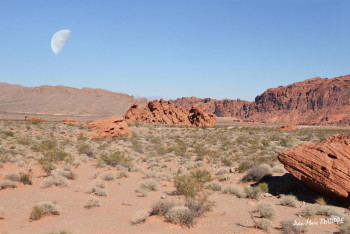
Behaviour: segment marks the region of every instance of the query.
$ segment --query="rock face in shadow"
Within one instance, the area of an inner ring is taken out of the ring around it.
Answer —
[[[44,119],[39,117],[27,116],[25,116],[24,120],[29,121],[44,121]]]
[[[125,136],[130,136],[133,134],[132,133],[124,118],[120,117],[106,117],[108,118],[104,118],[96,120],[87,124],[86,123],[86,127],[94,130],[97,132],[97,138],[110,139],[115,138],[119,138]]]
[[[134,122],[157,123],[172,125],[184,125],[189,126],[193,125],[198,126],[213,126],[216,121],[215,115],[206,113],[205,110],[197,106],[192,108],[189,112],[185,110],[174,106],[171,102],[162,99],[158,100],[150,101],[147,106],[139,109],[136,104],[132,105],[125,115],[125,120]]]
[[[278,159],[293,176],[301,181],[314,190],[329,196],[340,198],[344,200],[350,201],[350,134],[341,133],[329,137],[320,143],[316,144],[312,143],[303,143],[298,146],[291,149],[278,155]]]
[[[256,97],[254,102],[243,101],[238,99],[236,100],[218,100],[207,98],[203,99],[192,97],[186,98],[182,98],[172,101],[176,105],[189,110],[191,105],[196,104],[207,109],[209,113],[213,113],[219,117],[234,117],[239,120],[246,122],[267,123],[284,123],[295,124],[318,125],[350,125],[350,75],[330,79],[326,78],[314,78],[284,86],[269,89]]]
[[[214,125],[216,121],[216,116],[213,114],[207,113],[205,112],[205,108],[202,108],[197,105],[193,105],[189,112],[189,116],[188,117],[192,125],[199,126],[197,127],[206,126],[214,126]]]
[[[294,125],[285,125],[278,127],[278,130],[296,130],[296,126]]]

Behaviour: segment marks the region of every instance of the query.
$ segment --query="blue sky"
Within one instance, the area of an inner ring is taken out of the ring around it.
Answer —
[[[140,96],[161,96],[173,98],[187,96],[252,100],[268,88],[284,85],[318,76],[330,78],[350,73],[350,20],[348,16],[350,1],[346,0],[129,0],[118,1],[89,0],[81,1],[63,0],[57,1],[47,0],[19,1],[0,1],[0,82],[19,84],[26,86],[53,85],[100,88]],[[52,34],[61,29],[68,29],[73,32],[65,48],[56,56],[50,47]]]

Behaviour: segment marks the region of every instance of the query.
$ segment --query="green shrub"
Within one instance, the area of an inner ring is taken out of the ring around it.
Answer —
[[[127,168],[131,168],[131,162],[132,162],[131,158],[127,156],[124,153],[117,151],[116,152],[107,154],[102,154],[100,157],[100,159],[108,165],[115,167],[115,166],[120,165],[121,165]]]
[[[259,187],[263,192],[267,193],[265,192],[268,192],[268,184],[266,183],[260,183],[256,186]]]
[[[185,175],[178,174],[174,176],[174,185],[176,189],[178,194],[184,195],[187,197],[195,198],[197,197],[204,192],[204,185],[206,182],[210,182],[212,180],[210,172],[204,169],[202,170],[199,169],[195,171],[192,171],[188,174],[183,174]]]

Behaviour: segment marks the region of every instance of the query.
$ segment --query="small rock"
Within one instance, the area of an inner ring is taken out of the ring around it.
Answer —
[[[161,198],[161,199],[165,199],[166,197],[166,195],[162,195]]]

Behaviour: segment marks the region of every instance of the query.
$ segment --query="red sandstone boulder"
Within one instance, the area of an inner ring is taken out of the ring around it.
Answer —
[[[350,134],[346,134],[342,133],[331,136],[322,142],[317,144],[311,143],[303,143],[298,146],[280,154],[278,156],[279,161],[283,163],[286,169],[295,177],[311,188],[323,194],[340,198],[350,201]]]
[[[25,116],[25,120],[28,121],[44,121],[44,119],[39,117],[27,116]]]
[[[86,127],[94,130],[97,131],[98,137],[99,138],[110,139],[115,138],[119,138],[124,136],[128,136],[132,135],[132,133],[124,118],[120,117],[106,117],[108,118],[104,118],[96,120],[87,124],[86,123]]]
[[[173,125],[191,125],[191,124],[188,118],[188,113],[181,109],[176,107],[168,101],[160,100],[149,101],[148,105],[140,109],[138,107],[136,104],[132,105],[125,115],[125,120],[128,121],[136,122],[157,123]]]
[[[285,125],[278,127],[278,130],[296,130],[296,126],[294,125]]]
[[[216,121],[216,117],[214,114],[208,113],[205,112],[205,108],[202,108],[195,104],[196,105],[193,105],[189,112],[189,121],[190,121],[192,125],[199,126],[204,126],[208,127],[210,126],[214,126],[214,125]]]

